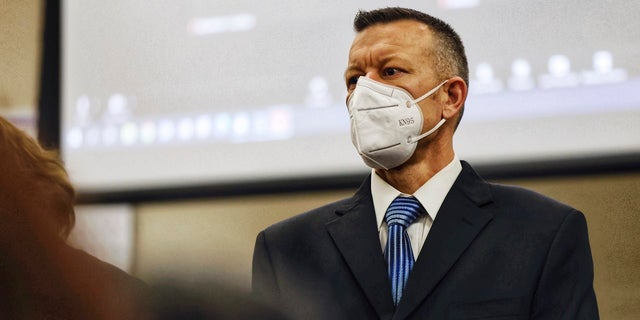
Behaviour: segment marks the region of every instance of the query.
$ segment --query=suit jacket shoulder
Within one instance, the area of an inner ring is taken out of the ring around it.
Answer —
[[[553,223],[548,220],[553,220],[559,223],[564,219],[567,214],[574,214],[583,215],[578,210],[566,204],[551,198],[535,191],[518,186],[487,182],[476,173],[467,162],[462,161],[463,166],[463,170],[453,188],[459,190],[464,195],[473,201],[481,208],[485,206],[489,206],[493,208],[493,212],[503,214],[513,215],[514,218],[529,219],[537,219],[546,220],[546,223]]]

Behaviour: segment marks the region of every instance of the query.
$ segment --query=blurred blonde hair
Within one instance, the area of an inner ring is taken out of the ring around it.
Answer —
[[[31,218],[46,221],[52,219],[55,230],[61,237],[66,238],[75,224],[75,192],[57,152],[43,149],[37,141],[2,117],[0,117],[0,205],[2,209],[22,214],[33,214]]]

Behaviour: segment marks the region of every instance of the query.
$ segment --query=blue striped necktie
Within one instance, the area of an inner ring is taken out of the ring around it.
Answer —
[[[414,263],[414,258],[406,228],[413,223],[415,219],[426,212],[426,211],[415,197],[396,197],[387,210],[385,216],[385,221],[387,222],[389,234],[385,251],[385,260],[387,261],[388,273],[391,284],[394,303],[397,307],[407,280]]]

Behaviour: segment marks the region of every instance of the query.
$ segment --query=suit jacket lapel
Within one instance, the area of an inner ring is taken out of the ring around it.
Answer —
[[[353,198],[352,202],[339,209],[336,213],[338,218],[327,223],[327,229],[351,271],[373,307],[382,319],[390,319],[394,312],[394,307],[392,302],[391,289],[387,276],[386,266],[380,245],[373,204],[370,191],[370,176],[365,181]]]
[[[492,218],[493,214],[490,210],[482,207],[492,201],[489,187],[466,162],[462,162],[464,168],[446,198],[434,222],[421,252],[417,259],[409,278],[401,300],[393,319],[404,319],[422,302],[449,270],[477,235]]]

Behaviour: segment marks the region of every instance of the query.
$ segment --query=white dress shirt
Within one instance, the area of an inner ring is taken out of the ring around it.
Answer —
[[[427,237],[428,233],[445,198],[458,176],[462,169],[459,159],[454,155],[453,161],[437,173],[416,191],[413,195],[422,205],[426,210],[428,214],[417,218],[416,221],[407,228],[407,232],[410,239],[413,255],[416,260]],[[372,172],[371,189],[382,250],[385,249],[388,236],[388,227],[384,218],[387,209],[393,200],[399,196],[412,196],[400,192],[386,182],[374,172]]]

